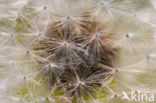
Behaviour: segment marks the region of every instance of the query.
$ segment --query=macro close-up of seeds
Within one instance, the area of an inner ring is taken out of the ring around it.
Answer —
[[[156,0],[0,0],[0,80],[0,103],[156,103]]]

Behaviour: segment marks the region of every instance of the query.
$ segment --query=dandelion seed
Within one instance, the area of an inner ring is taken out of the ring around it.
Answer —
[[[122,15],[126,16],[127,14],[128,16],[127,12],[133,11],[135,7],[133,3],[134,2],[129,0],[125,1],[122,1],[120,2],[112,0],[99,0],[94,2],[96,3],[94,4],[97,4],[97,9],[100,14],[100,11],[104,11],[108,12],[108,14],[114,18],[114,17],[118,15],[115,15],[116,13]],[[131,5],[129,4],[133,4],[133,6]]]
[[[68,1],[54,1],[53,11],[52,9],[51,14],[51,21],[52,21],[50,25],[51,27],[51,32],[54,32],[56,28],[63,28],[65,30],[69,30],[76,33],[80,32],[81,30],[85,30],[85,28],[83,27],[87,26],[87,22],[89,21],[89,17],[90,15],[87,8],[86,10],[85,7],[82,11],[81,8],[83,8],[84,4],[82,3],[76,3]],[[63,4],[59,2],[61,2],[67,2],[69,3],[65,3]],[[78,5],[82,5],[80,7],[76,6]],[[64,11],[61,10],[63,7]],[[57,7],[62,7],[60,8]]]
[[[62,72],[63,71],[62,68],[57,65],[53,63],[54,64],[50,63],[42,67],[41,68],[41,73],[43,74],[40,74],[45,76],[45,79],[46,77],[48,82],[49,80],[50,85],[53,86],[57,83],[59,83],[60,75]]]
[[[73,65],[78,64],[83,62],[83,51],[81,51],[77,48],[81,48],[77,46],[78,45],[73,42],[75,41],[71,41],[52,39],[44,38],[46,39],[44,39],[41,41],[39,41],[40,47],[39,47],[35,49],[39,49],[36,51],[44,51],[42,52],[46,53],[47,57],[49,60],[53,60],[58,63],[58,64],[62,66],[65,65],[63,66],[68,65]]]
[[[85,35],[87,36],[83,36],[79,38],[78,39],[77,41],[83,42],[80,45],[81,47],[85,49],[85,54],[89,56],[91,62],[95,62],[96,60],[100,60],[107,65],[108,62],[108,65],[110,65],[109,62],[109,57],[113,56],[115,52],[116,52],[114,48],[110,46],[114,43],[112,42],[114,42],[112,37],[111,34],[112,33],[107,33],[105,29],[105,25],[103,24],[98,23],[98,21],[93,21],[88,28],[88,30]]]
[[[64,74],[63,72],[63,77],[61,81],[62,81],[63,84],[66,89],[66,94],[64,95],[71,96],[76,99],[80,98],[84,95],[88,95],[89,97],[93,98],[93,91],[96,91],[94,87],[95,86],[100,86],[101,84],[101,79],[105,79],[107,76],[111,75],[111,70],[107,70],[106,68],[96,67],[91,67],[79,66],[79,68],[75,69],[71,69],[65,70]],[[98,68],[97,70],[94,68]],[[84,71],[83,73],[80,71]]]

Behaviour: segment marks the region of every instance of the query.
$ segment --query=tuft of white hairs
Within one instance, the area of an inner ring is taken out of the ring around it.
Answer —
[[[151,93],[156,94],[155,88],[156,68],[156,0],[0,0],[0,103],[119,103],[123,102],[121,99],[123,91],[129,95],[132,91],[146,93]],[[33,51],[32,46],[37,49]],[[130,101],[123,101],[125,103],[129,103]],[[68,39],[66,34],[70,34]],[[35,43],[38,41],[43,43]],[[81,56],[85,54],[85,58]],[[102,50],[108,50],[105,52]]]

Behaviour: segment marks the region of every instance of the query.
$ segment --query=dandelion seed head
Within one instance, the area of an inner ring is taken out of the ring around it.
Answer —
[[[138,91],[140,90],[145,92],[149,91],[144,88],[150,88],[150,92],[155,90],[154,84],[155,72],[156,62],[155,45],[153,41],[154,35],[150,35],[153,33],[155,26],[155,5],[153,0],[74,0],[76,1],[70,0],[0,0],[0,49],[0,91],[1,89],[0,98],[0,103],[45,103],[49,102],[56,103],[101,103],[106,102],[111,103],[120,102],[121,91],[124,91],[128,93],[132,90],[136,90],[136,93],[142,93]]]

